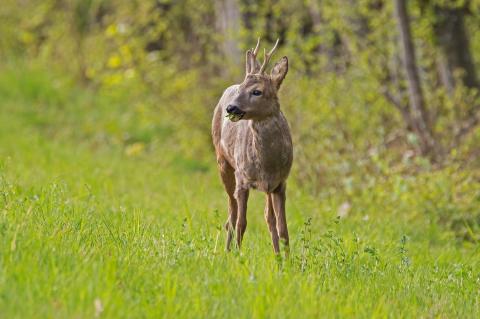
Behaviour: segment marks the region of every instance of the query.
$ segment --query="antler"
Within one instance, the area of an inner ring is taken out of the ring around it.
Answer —
[[[256,60],[257,55],[258,53],[260,41],[260,36],[257,41],[257,43],[255,49],[251,48],[250,53],[247,57],[247,60],[249,57],[250,61],[247,61],[249,65],[249,70],[247,70],[247,74],[250,74],[255,72],[257,68],[258,63]]]
[[[278,38],[274,46],[267,55],[265,48],[264,51],[264,61],[260,69],[259,74],[262,74],[265,70],[267,66],[272,55],[276,49],[278,45],[279,41],[279,39]]]
[[[260,42],[260,36],[257,40],[257,43],[255,49],[253,51],[253,55],[255,58],[258,53],[259,46]]]

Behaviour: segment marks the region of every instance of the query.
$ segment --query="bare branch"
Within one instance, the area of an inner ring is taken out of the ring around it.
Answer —
[[[398,97],[395,96],[386,88],[382,90],[382,92],[387,101],[389,102],[402,112],[404,111],[408,111],[408,110],[407,106],[403,105],[402,104]]]
[[[456,132],[454,137],[454,141],[455,145],[453,145],[453,147],[457,146],[465,136],[469,134],[472,130],[476,128],[476,126],[480,124],[480,107],[476,109],[478,110],[476,114],[474,114],[459,127]]]
[[[413,127],[412,118],[409,111],[408,104],[408,102],[405,106],[396,95],[395,97],[387,88],[382,89],[382,93],[387,101],[393,105],[401,114],[403,118],[405,124],[407,128],[411,128]]]

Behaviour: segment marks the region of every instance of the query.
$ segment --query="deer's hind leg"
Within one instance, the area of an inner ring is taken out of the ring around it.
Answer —
[[[234,197],[236,183],[234,171],[233,167],[223,158],[219,158],[218,161],[220,172],[221,178],[228,196],[228,218],[225,227],[227,234],[226,246],[226,250],[230,250],[232,240],[235,232],[235,228],[237,221],[237,202],[235,196]]]
[[[276,226],[276,217],[274,211],[272,199],[271,194],[267,194],[266,196],[265,211],[265,219],[269,229],[271,236],[272,243],[275,254],[279,254],[279,238]]]

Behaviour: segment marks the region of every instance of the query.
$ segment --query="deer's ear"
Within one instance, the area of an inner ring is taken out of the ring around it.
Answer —
[[[280,86],[288,71],[288,60],[286,56],[282,58],[276,63],[271,72],[271,78],[277,89],[277,91],[280,87]]]

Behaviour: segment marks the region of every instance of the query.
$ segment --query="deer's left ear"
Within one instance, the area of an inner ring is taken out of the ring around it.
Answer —
[[[280,87],[280,86],[288,71],[288,60],[286,56],[282,58],[276,63],[271,72],[271,78],[277,89],[277,91]]]

